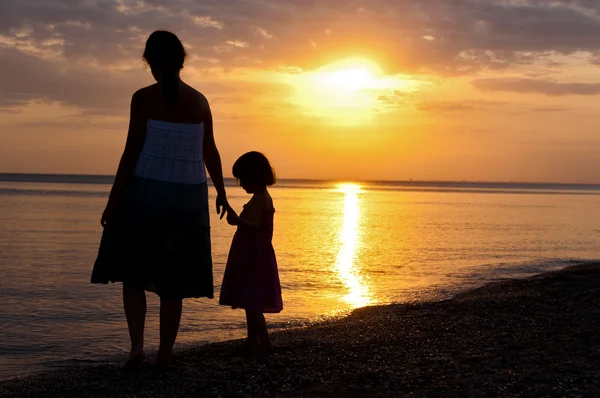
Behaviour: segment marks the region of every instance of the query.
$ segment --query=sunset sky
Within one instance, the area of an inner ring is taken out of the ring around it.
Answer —
[[[186,0],[2,0],[0,4],[0,172],[26,172],[114,174],[124,144],[130,96],[138,88],[154,82],[140,58],[146,37],[155,29],[170,29],[182,39],[190,56],[183,72],[183,79],[203,92],[212,104],[215,132],[227,176],[236,157],[249,149],[265,152],[282,178],[383,179],[600,182],[600,1],[590,0]]]

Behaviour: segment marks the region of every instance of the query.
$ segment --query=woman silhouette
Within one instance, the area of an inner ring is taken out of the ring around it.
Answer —
[[[101,219],[104,229],[98,255],[92,274],[91,283],[123,282],[123,301],[131,342],[128,365],[139,365],[145,360],[144,345],[144,329],[146,309],[145,290],[157,293],[160,298],[160,344],[156,364],[162,366],[169,365],[181,318],[182,298],[199,297],[213,298],[212,266],[209,227],[207,169],[217,191],[216,208],[222,218],[229,206],[226,199],[220,157],[215,144],[210,106],[204,95],[183,82],[180,77],[186,55],[184,47],[175,34],[165,31],[156,31],[149,36],[143,56],[157,83],[139,90],[132,96],[128,137],[106,208]]]

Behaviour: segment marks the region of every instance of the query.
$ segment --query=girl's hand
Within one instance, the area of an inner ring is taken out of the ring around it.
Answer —
[[[233,209],[229,208],[228,212],[227,213],[227,221],[229,225],[233,225],[234,226],[238,225],[239,220],[239,216],[237,215]]]

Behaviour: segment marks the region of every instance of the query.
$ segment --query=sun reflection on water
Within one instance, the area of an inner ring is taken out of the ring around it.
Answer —
[[[360,222],[360,199],[359,194],[361,190],[360,185],[353,183],[344,183],[337,186],[337,191],[344,193],[344,208],[343,221],[339,238],[341,245],[339,252],[336,259],[336,268],[340,278],[348,290],[348,294],[342,299],[354,308],[365,306],[372,302],[368,286],[356,263],[356,254],[359,243],[360,235],[359,220]]]

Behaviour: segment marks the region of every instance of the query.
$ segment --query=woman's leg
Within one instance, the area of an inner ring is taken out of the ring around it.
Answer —
[[[131,344],[131,349],[129,359],[134,360],[144,356],[144,335],[146,308],[146,296],[143,286],[137,284],[123,283],[123,301],[129,332]]]
[[[158,355],[156,361],[157,365],[165,366],[170,363],[174,344],[178,333],[182,311],[182,299],[172,299],[160,298],[160,343]]]

